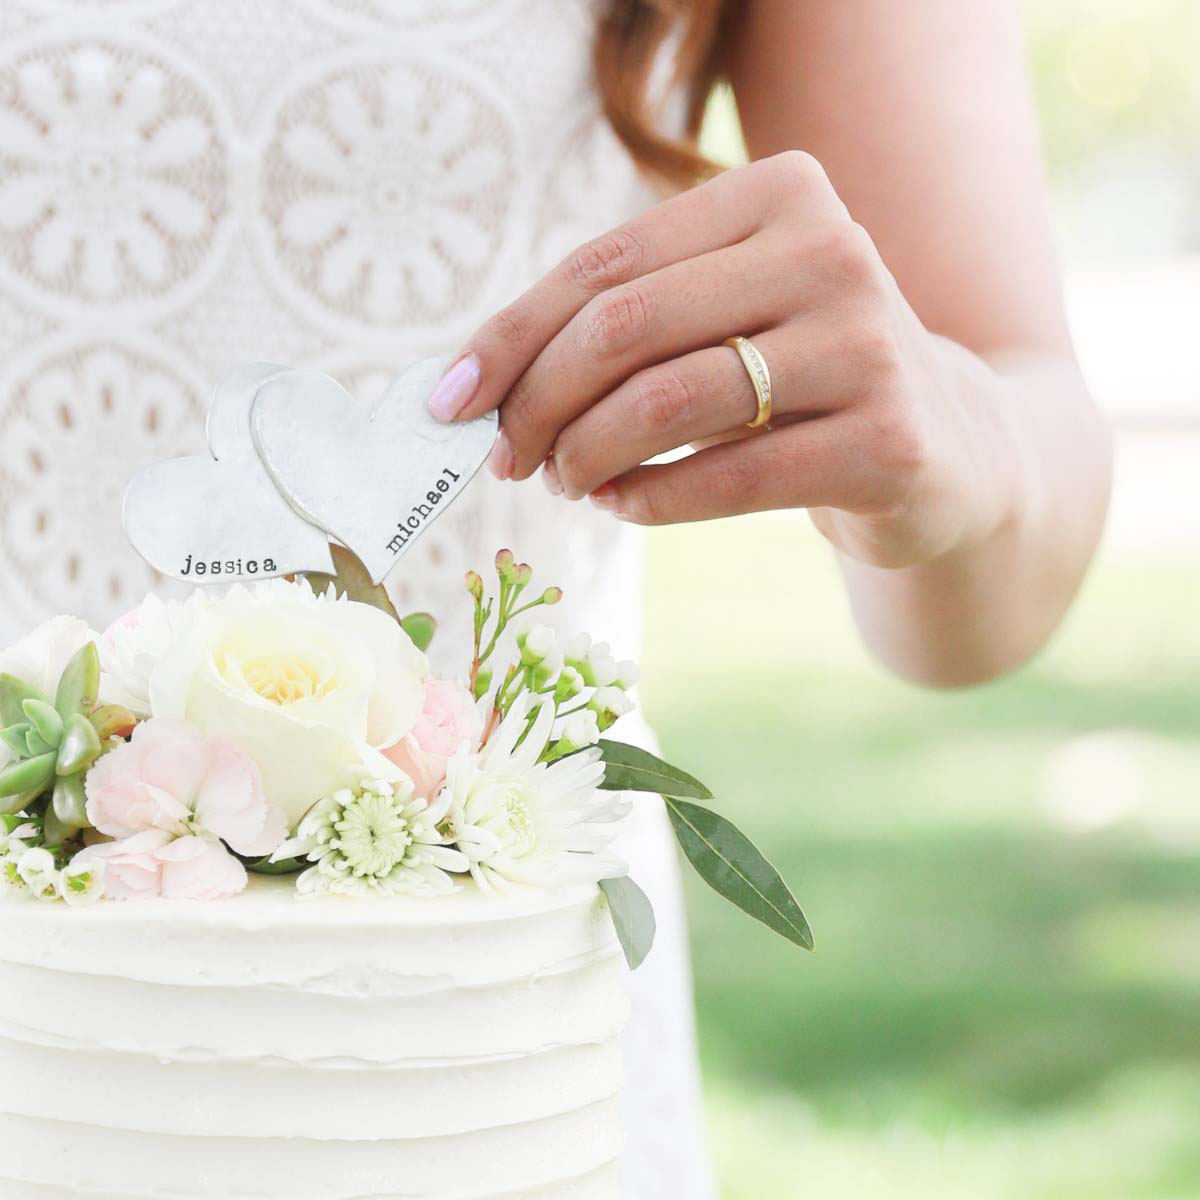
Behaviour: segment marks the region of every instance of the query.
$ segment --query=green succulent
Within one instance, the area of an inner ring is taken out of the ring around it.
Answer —
[[[59,681],[53,703],[37,689],[11,675],[0,673],[0,737],[15,757],[0,773],[0,814],[43,810],[46,842],[60,845],[88,826],[84,784],[88,770],[115,739],[131,730],[137,719],[125,708],[114,705],[97,706],[100,674],[99,654],[94,643],[88,643],[69,661]]]

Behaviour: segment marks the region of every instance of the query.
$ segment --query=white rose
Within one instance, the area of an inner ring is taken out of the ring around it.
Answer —
[[[315,594],[307,584],[275,582],[231,590],[225,597],[195,607],[149,675],[150,705],[154,716],[190,720],[207,735],[228,735],[259,765],[268,802],[283,809],[292,828],[316,801],[345,784],[348,771],[362,764],[380,778],[395,778],[398,770],[377,751],[393,745],[411,729],[422,708],[427,660],[393,618],[368,605]]]
[[[53,703],[61,675],[72,658],[89,642],[96,640],[96,634],[81,620],[68,616],[58,616],[42,624],[21,641],[0,655],[0,674],[8,674],[37,689]],[[6,744],[0,741],[0,769],[15,757]]]

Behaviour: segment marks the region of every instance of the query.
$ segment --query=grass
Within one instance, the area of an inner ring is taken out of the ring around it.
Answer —
[[[722,807],[767,851],[793,885],[813,924],[819,951],[810,958],[742,919],[699,885],[690,890],[701,1041],[713,1142],[727,1200],[811,1195],[833,1200],[876,1196],[987,1200],[1169,1200],[1200,1195],[1200,792],[1200,568],[1185,563],[1101,563],[1075,614],[1049,651],[1017,676],[976,691],[943,695],[905,686],[872,666],[857,643],[827,551],[798,519],[769,518],[656,532],[652,537],[645,703],[669,754],[714,787]]]

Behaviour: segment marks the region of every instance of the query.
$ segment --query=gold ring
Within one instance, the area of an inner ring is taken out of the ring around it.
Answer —
[[[772,388],[770,372],[765,359],[750,339],[742,336],[734,336],[725,340],[723,344],[736,350],[749,376],[755,391],[758,408],[757,415],[746,424],[750,428],[757,428],[769,423],[772,413]]]

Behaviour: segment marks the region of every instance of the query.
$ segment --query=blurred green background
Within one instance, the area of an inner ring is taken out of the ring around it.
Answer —
[[[1118,428],[1119,468],[1113,518],[1100,560],[1066,626],[1046,653],[1019,675],[973,692],[938,694],[905,686],[875,667],[857,641],[829,552],[799,513],[652,532],[644,701],[672,759],[692,766],[791,881],[814,926],[819,952],[810,958],[746,922],[697,884],[689,888],[703,1063],[712,1140],[726,1200],[793,1197],[969,1200],[1184,1200],[1200,1196],[1200,488],[1200,375],[1191,353],[1200,306],[1200,71],[1200,4],[1184,0],[1040,0],[1026,12],[1071,301],[1085,367]],[[707,145],[735,159],[737,121],[726,97],[716,100]]]

